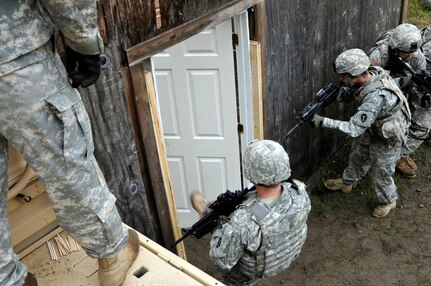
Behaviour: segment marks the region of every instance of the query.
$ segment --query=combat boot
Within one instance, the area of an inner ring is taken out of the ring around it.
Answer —
[[[345,193],[350,193],[357,185],[357,181],[356,181],[352,184],[346,184],[341,177],[337,179],[329,179],[324,181],[324,184],[327,189],[334,191],[340,190]]]
[[[416,173],[418,168],[417,165],[411,157],[407,156],[404,158],[408,166]]]
[[[411,178],[415,178],[416,176],[416,172],[409,164],[409,158],[413,163],[415,162],[408,157],[403,157],[397,162],[396,166],[396,170],[401,173],[404,177]],[[415,163],[416,169],[417,167]]]
[[[133,263],[136,259],[138,255],[140,246],[138,234],[133,230],[129,229],[128,232],[129,235],[127,244],[113,257],[109,258],[98,259],[99,268],[98,272],[100,285],[103,286],[121,286],[126,276],[128,270]]]
[[[36,286],[38,285],[36,277],[31,273],[28,272],[24,282],[23,286]]]
[[[385,217],[389,214],[391,210],[396,208],[396,201],[393,202],[393,203],[385,205],[384,204],[380,204],[375,207],[372,213],[372,216],[377,218],[381,218]]]
[[[205,198],[201,192],[195,191],[190,194],[190,198],[191,204],[193,208],[199,215],[202,218],[205,214],[208,208],[207,207],[207,202]]]

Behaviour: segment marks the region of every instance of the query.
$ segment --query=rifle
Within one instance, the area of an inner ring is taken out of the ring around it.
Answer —
[[[211,210],[210,211],[190,227],[186,228],[182,228],[182,231],[186,233],[180,238],[173,243],[171,247],[173,248],[179,243],[186,238],[191,235],[198,239],[210,232],[219,225],[219,220],[220,216],[227,216],[231,214],[236,208],[240,204],[246,199],[246,194],[251,191],[256,189],[254,185],[250,185],[249,187],[245,188],[241,191],[231,192],[228,190],[224,193],[218,196],[216,200],[207,207]]]
[[[414,71],[412,67],[406,62],[401,59],[400,57],[396,57],[396,63],[400,65],[406,70],[411,73],[411,80],[422,93],[428,95],[429,99],[431,95],[431,76],[428,72],[424,71],[422,73],[418,73]]]
[[[339,93],[340,87],[339,85],[335,85],[331,83],[327,83],[315,96],[316,98],[316,102],[308,103],[305,107],[299,114],[296,119],[297,123],[294,127],[289,130],[282,138],[282,140],[289,136],[295,129],[306,121],[310,120],[319,109],[325,108],[334,102],[337,98]]]

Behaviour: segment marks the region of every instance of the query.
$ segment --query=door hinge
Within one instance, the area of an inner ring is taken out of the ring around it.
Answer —
[[[239,46],[239,38],[238,34],[234,33],[232,35],[232,42],[233,48],[237,48],[235,47]]]
[[[244,130],[244,128],[243,124],[239,123],[238,123],[237,127],[237,131],[239,134],[243,134]]]

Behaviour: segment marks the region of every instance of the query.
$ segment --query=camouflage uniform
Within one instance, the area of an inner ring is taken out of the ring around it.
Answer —
[[[23,154],[26,161],[30,164],[44,184],[60,225],[63,229],[74,237],[91,257],[100,258],[112,256],[127,242],[127,230],[123,229],[120,217],[115,205],[115,198],[109,191],[93,154],[92,132],[88,116],[78,92],[70,86],[65,70],[58,57],[54,56],[49,40],[54,30],[50,23],[51,19],[65,36],[68,45],[83,54],[96,54],[101,52],[100,40],[96,23],[95,1],[79,1],[41,0],[37,2],[33,0],[0,0],[1,13],[0,24],[0,182],[0,285],[22,285],[26,272],[25,266],[18,261],[18,257],[13,253],[6,208],[8,187],[7,174],[8,144],[12,145]]]
[[[306,221],[311,207],[304,183],[296,182],[299,187],[294,189],[290,183],[282,183],[283,191],[281,196],[269,206],[261,203],[255,191],[250,193],[246,201],[231,215],[229,223],[223,224],[222,228],[215,231],[212,236],[210,248],[210,258],[212,263],[224,273],[222,281],[228,285],[253,285],[260,279],[274,276],[287,268],[298,255],[306,239],[307,229]]]
[[[429,126],[431,126],[431,105],[425,103],[426,101],[422,100],[422,94],[412,87],[406,94],[409,102],[409,106],[412,114],[412,121],[410,127],[407,141],[402,150],[401,157],[405,157],[414,152],[427,137],[430,130]],[[390,30],[374,44],[369,56],[372,64],[383,68],[390,71],[392,77],[401,77],[408,76],[405,70],[393,64],[390,51],[391,49],[390,42],[394,32],[394,30]],[[426,70],[426,60],[424,55],[420,49],[417,49],[413,54],[412,58],[406,60],[416,73]],[[412,34],[407,34],[403,36],[407,39]],[[411,31],[408,28],[407,31]]]
[[[274,276],[287,268],[299,254],[307,236],[307,226],[306,221],[311,207],[309,198],[304,184],[298,181],[289,181],[281,184],[282,190],[281,196],[269,203],[260,199],[256,191],[248,193],[247,198],[230,216],[228,221],[213,233],[210,246],[210,260],[218,269],[224,273],[223,278],[224,283],[228,285],[254,285],[258,280]],[[269,147],[268,151],[274,153],[262,155],[262,151],[257,158],[252,153],[249,157],[246,150],[245,156],[251,160],[244,159],[245,176],[249,180],[270,185],[290,177],[290,168],[288,164],[288,157],[281,145],[270,140],[263,140],[258,142],[258,149],[269,142]],[[277,157],[275,164],[269,156]],[[274,150],[270,148],[278,144]],[[267,158],[267,162],[262,162]]]
[[[358,137],[352,146],[347,167],[343,173],[343,182],[351,184],[360,179],[370,170],[372,179],[379,202],[386,205],[394,202],[397,198],[396,188],[392,176],[395,171],[395,163],[399,159],[402,142],[406,140],[406,134],[410,117],[407,101],[402,93],[387,72],[378,67],[368,69],[373,76],[363,85],[358,89],[354,95],[361,102],[356,114],[351,117],[350,121],[342,121],[324,118],[322,126],[339,130],[353,137]]]
[[[427,26],[429,27],[426,27],[421,30],[422,38],[423,45],[422,45],[421,49],[426,59],[427,63],[427,71],[431,73],[431,26]]]

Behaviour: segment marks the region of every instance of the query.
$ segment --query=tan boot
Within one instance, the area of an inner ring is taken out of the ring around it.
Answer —
[[[416,173],[418,168],[416,164],[412,158],[408,156],[407,156],[404,158],[407,165]]]
[[[205,198],[201,192],[195,191],[190,194],[190,198],[191,204],[193,208],[198,213],[200,217],[203,217],[205,214],[207,210],[207,202]]]
[[[355,188],[357,185],[357,181],[350,185],[345,183],[344,182],[342,178],[337,178],[339,179],[329,179],[324,181],[324,186],[330,190],[331,190],[335,191],[340,190],[345,193],[350,193],[354,187]]]
[[[405,159],[408,157],[404,157],[399,160],[396,165],[396,170],[401,173],[404,177],[411,178],[415,178],[416,176],[416,172],[408,163],[408,159]]]
[[[36,277],[31,273],[28,272],[24,282],[23,286],[36,286],[38,285]]]
[[[377,205],[374,209],[371,215],[377,218],[381,218],[385,217],[389,214],[391,210],[396,208],[396,201],[393,202],[393,203],[385,205],[381,204]]]
[[[110,258],[98,259],[99,269],[98,273],[99,277],[99,281],[101,286],[121,286],[126,276],[127,271],[136,259],[138,255],[140,246],[138,234],[134,230],[128,229],[129,236],[127,244],[114,256]]]

